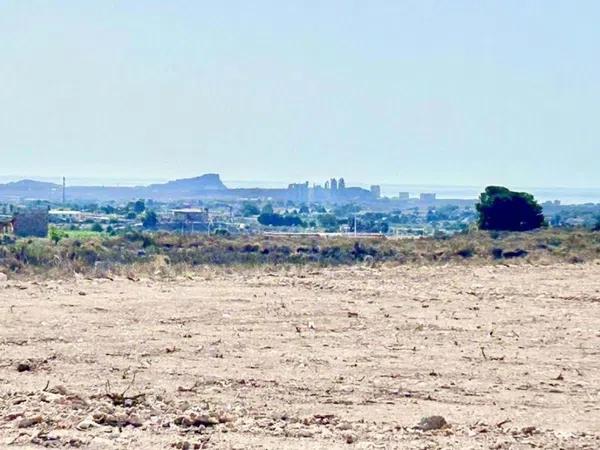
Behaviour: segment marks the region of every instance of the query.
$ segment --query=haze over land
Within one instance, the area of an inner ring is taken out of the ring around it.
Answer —
[[[439,198],[460,199],[476,199],[483,190],[485,186],[465,186],[430,184],[381,184],[382,195],[386,197],[395,197],[400,192],[409,192],[412,198],[424,192],[435,192]],[[558,200],[565,204],[600,203],[600,188],[533,187],[522,187],[516,186],[515,190],[531,192],[541,202]],[[164,179],[118,178],[109,178],[68,178],[68,184],[72,186],[114,186],[123,187],[144,186],[163,183],[169,181]],[[268,188],[285,188],[290,183],[285,181],[243,180],[230,180],[224,179],[223,181],[229,188],[251,188],[255,187]],[[51,177],[0,176],[0,184],[31,178],[44,182],[61,183],[61,178]],[[354,182],[350,179],[349,184],[367,188],[371,185],[365,182]]]
[[[444,2],[430,1],[408,2],[231,2],[225,4],[187,1],[145,2],[86,1],[24,2],[15,0],[4,2],[0,16],[0,98],[3,108],[0,118],[0,175],[83,178],[88,177],[144,178],[162,180],[196,176],[209,170],[237,180],[300,181],[341,176],[357,182],[385,184],[413,184],[599,187],[598,118],[600,63],[594,56],[600,53],[599,2]]]

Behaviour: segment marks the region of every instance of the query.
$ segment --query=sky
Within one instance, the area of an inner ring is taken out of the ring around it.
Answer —
[[[217,172],[226,180],[319,181],[334,176],[361,183],[530,186],[600,188],[600,1],[373,0],[233,1],[134,0],[0,0],[0,177],[139,179],[164,180]]]

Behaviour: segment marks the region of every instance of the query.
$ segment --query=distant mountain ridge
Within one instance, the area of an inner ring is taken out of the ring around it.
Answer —
[[[318,201],[370,202],[379,198],[370,191],[359,187],[346,187],[341,189],[318,186],[310,188],[308,183],[292,183],[286,188],[245,188],[229,189],[221,180],[219,174],[209,173],[198,177],[175,180],[160,184],[153,184],[146,186],[67,186],[65,199],[69,202],[81,203],[110,202],[125,202],[140,199],[144,199],[160,201],[217,200],[266,199],[273,201],[297,201],[301,202]],[[0,185],[0,201],[19,203],[25,200],[36,200],[49,201],[57,203],[62,201],[63,190],[61,185],[31,180],[24,180]]]
[[[4,186],[9,187],[13,189],[27,189],[31,190],[44,189],[54,189],[62,187],[57,184],[48,182],[44,182],[28,179],[18,181],[14,182],[10,182],[3,185],[0,184],[0,187]]]
[[[195,191],[202,190],[226,190],[227,188],[221,180],[219,174],[205,174],[198,177],[174,180],[163,184],[154,184],[149,186],[150,189],[179,189]]]
[[[206,197],[219,192],[227,192],[227,188],[220,178],[219,174],[209,173],[197,177],[170,181],[166,183],[132,187],[104,186],[67,186],[66,194],[69,200],[82,201],[123,201],[141,198],[164,200]],[[30,199],[50,201],[60,201],[62,197],[62,186],[58,184],[26,179],[18,181],[0,184],[0,200],[7,201],[29,200]]]

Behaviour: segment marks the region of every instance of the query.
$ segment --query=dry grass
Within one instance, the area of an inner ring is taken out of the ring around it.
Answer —
[[[540,264],[559,262],[578,263],[597,259],[600,254],[600,233],[582,230],[543,230],[529,233],[501,233],[473,232],[445,238],[399,239],[380,238],[356,239],[351,237],[261,236],[226,237],[206,236],[183,236],[167,234],[134,234],[117,237],[94,237],[86,240],[64,239],[56,245],[45,239],[20,240],[13,244],[0,246],[0,267],[12,274],[62,276],[75,273],[104,277],[117,274],[135,277],[141,274],[168,276],[197,270],[203,266],[229,266],[310,265],[329,266],[361,263],[376,264],[386,263],[428,265],[455,262],[470,264],[504,263],[517,261]]]

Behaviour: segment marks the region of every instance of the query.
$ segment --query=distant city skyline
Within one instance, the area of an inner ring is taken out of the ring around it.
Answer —
[[[382,196],[387,197],[397,197],[400,192],[409,192],[412,198],[417,198],[421,193],[434,192],[441,198],[474,199],[484,190],[485,186],[480,186],[425,184],[379,183],[345,179],[346,185],[361,187],[367,189],[373,184],[380,184]],[[600,188],[576,188],[555,186],[551,187],[529,186],[511,186],[510,188],[519,191],[526,191],[534,194],[539,201],[550,201],[559,200],[568,204],[600,203]],[[154,179],[94,178],[67,178],[67,186],[95,186],[99,185],[128,186],[141,186],[171,181],[167,179]],[[274,181],[264,180],[235,180],[223,178],[223,182],[230,188],[249,188],[253,187],[270,188],[286,188],[290,183],[299,182],[304,180],[285,180]],[[62,177],[18,176],[20,175],[0,176],[0,183],[4,183],[26,179],[30,179],[58,184],[62,183]],[[309,184],[324,184],[328,179],[309,181]]]
[[[600,188],[600,128],[597,124],[600,105],[600,2],[580,1],[455,0],[384,1],[331,0],[327,2],[263,1],[200,2],[188,0],[125,2],[103,0],[46,2],[9,0],[3,2],[0,17],[0,176],[141,179],[165,180],[215,172],[233,180],[324,180],[334,175],[363,183],[477,186],[487,185]]]

